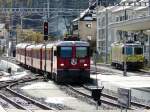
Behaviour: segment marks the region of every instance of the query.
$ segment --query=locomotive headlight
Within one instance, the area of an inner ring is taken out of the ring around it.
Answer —
[[[88,66],[86,65],[88,64],[84,64],[84,67]]]
[[[64,66],[63,62],[62,64],[61,62],[60,66]]]

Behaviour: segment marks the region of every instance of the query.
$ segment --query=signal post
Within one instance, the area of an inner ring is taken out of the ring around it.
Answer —
[[[44,74],[45,78],[47,78],[46,69],[46,62],[47,56],[46,49],[46,45],[48,38],[48,33],[49,35],[48,30],[48,21],[44,21],[43,26],[44,39],[45,43],[45,64],[44,69],[45,73]]]

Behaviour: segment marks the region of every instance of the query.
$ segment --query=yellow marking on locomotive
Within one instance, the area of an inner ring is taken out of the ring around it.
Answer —
[[[144,56],[142,55],[129,55],[128,57],[127,55],[126,61],[129,62],[143,62],[144,60]]]

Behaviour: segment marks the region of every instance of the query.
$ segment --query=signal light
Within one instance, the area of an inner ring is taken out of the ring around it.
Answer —
[[[44,40],[48,40],[48,22],[44,22]]]

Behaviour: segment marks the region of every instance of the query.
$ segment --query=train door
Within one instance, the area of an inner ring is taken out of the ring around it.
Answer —
[[[31,55],[31,66],[33,66],[33,51],[32,47],[30,51]]]
[[[18,55],[19,53],[19,57],[17,58],[19,58],[19,62],[21,62],[21,49],[20,48],[18,49],[19,51]]]
[[[40,52],[40,70],[42,70],[42,46],[41,46],[40,50],[39,54]]]
[[[27,54],[27,49],[28,45],[26,46],[25,47],[25,56],[24,54],[25,58],[24,56],[25,61],[24,62],[26,63],[24,63],[26,66]]]

